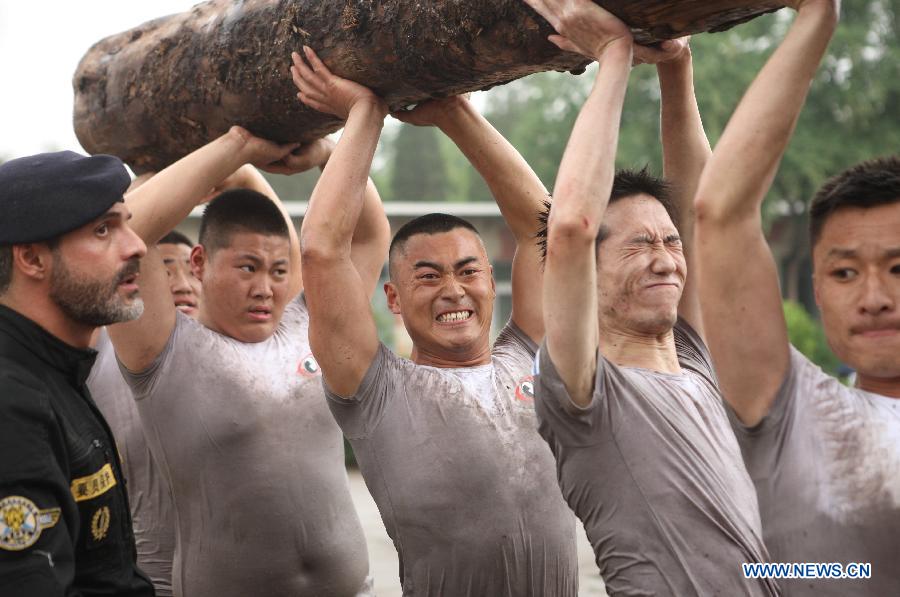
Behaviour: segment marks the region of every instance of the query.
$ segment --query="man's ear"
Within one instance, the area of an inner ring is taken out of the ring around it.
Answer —
[[[386,282],[384,285],[384,291],[386,296],[388,308],[393,314],[398,315],[401,313],[401,309],[399,295],[394,284],[390,282]]]
[[[208,259],[208,255],[203,246],[198,244],[193,247],[190,256],[190,265],[193,275],[202,282],[205,269]]]
[[[41,281],[48,278],[52,270],[54,258],[52,252],[46,243],[30,243],[13,245],[12,250],[13,271],[18,271],[26,277],[34,281]]]

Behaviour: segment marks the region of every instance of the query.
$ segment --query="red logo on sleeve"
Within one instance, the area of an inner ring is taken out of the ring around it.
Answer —
[[[534,376],[528,376],[519,381],[516,388],[516,398],[521,401],[528,402],[534,402]]]
[[[320,369],[318,364],[312,354],[309,354],[300,361],[297,372],[304,377],[314,377],[320,374]]]

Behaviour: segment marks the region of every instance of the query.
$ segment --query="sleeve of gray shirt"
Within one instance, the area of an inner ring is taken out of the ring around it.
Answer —
[[[135,400],[141,400],[151,395],[160,379],[168,369],[173,357],[177,337],[180,333],[187,316],[177,311],[175,324],[164,348],[154,361],[144,371],[132,372],[117,359],[116,360],[123,377],[131,388]]]
[[[726,409],[733,429],[743,448],[753,448],[744,450],[747,467],[752,477],[757,478],[761,475],[767,475],[776,470],[784,450],[790,442],[788,440],[796,423],[798,392],[798,374],[808,362],[805,356],[792,346],[790,352],[790,361],[787,373],[768,413],[758,424],[752,427],[743,424],[732,409],[726,403]]]
[[[592,396],[591,403],[586,407],[581,407],[572,401],[563,381],[550,357],[545,341],[537,353],[535,373],[536,409],[539,421],[539,432],[553,446],[554,440],[581,447],[592,445],[604,441],[596,431],[602,423],[603,411],[596,389]],[[598,369],[595,379],[595,385],[602,384],[608,361],[598,354]]]
[[[389,401],[394,398],[393,383],[393,374],[401,357],[394,355],[382,342],[356,393],[347,399],[332,392],[323,378],[323,384],[330,410],[347,439],[365,439],[376,429],[389,405]]]
[[[693,327],[685,320],[679,317],[673,330],[677,356],[682,367],[688,369],[701,376],[715,388],[718,388],[718,382],[711,356],[707,347],[702,339]]]
[[[510,320],[501,331],[496,339],[492,349],[492,355],[496,357],[501,357],[507,355],[514,356],[524,355],[533,360],[538,349],[537,343],[524,333],[516,323]]]

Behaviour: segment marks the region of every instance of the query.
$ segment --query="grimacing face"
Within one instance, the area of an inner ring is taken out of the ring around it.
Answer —
[[[211,329],[240,341],[248,343],[261,342],[271,337],[279,324],[289,298],[290,245],[289,238],[250,232],[236,232],[231,235],[228,246],[217,249],[210,256],[201,245],[195,246],[190,257],[194,274],[201,282],[203,299],[200,304],[198,320]]]
[[[197,317],[201,284],[191,270],[191,254],[192,248],[182,243],[158,243],[157,248],[159,255],[162,259],[167,271],[170,290],[176,308],[191,317]]]
[[[874,380],[900,380],[900,202],[869,208],[845,207],[829,216],[813,249],[815,296],[821,313],[824,330],[832,350],[843,362],[857,370],[861,388]]]
[[[667,333],[675,324],[686,277],[686,261],[677,229],[661,203],[647,194],[622,199],[609,205],[603,219],[604,226],[611,232],[601,243],[598,252],[598,312],[601,331],[631,335],[658,336]]]
[[[492,268],[481,240],[476,234],[466,228],[457,228],[448,232],[433,234],[418,234],[410,237],[395,257],[392,282],[385,284],[388,305],[393,313],[400,314],[414,345],[416,353],[450,361],[464,362],[483,352],[489,344],[489,335],[496,293]]]
[[[98,219],[62,236],[53,251],[53,266],[50,276],[49,297],[69,319],[83,325],[97,327],[137,319],[143,313],[143,302],[139,295],[138,279],[141,259],[147,252],[145,244],[127,224],[130,214],[124,204],[119,201]]]

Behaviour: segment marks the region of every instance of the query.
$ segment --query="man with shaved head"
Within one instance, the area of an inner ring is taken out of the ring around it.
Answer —
[[[295,55],[294,76],[304,103],[347,120],[343,135],[314,192],[301,235],[312,350],[322,368],[330,410],[352,444],[362,472],[399,555],[403,595],[574,597],[578,593],[574,519],[556,487],[552,456],[538,435],[530,390],[530,370],[537,342],[543,337],[540,301],[540,254],[535,242],[538,214],[547,195],[543,185],[520,156],[463,97],[429,102],[397,117],[415,125],[436,125],[452,138],[486,180],[518,244],[513,264],[512,316],[492,346],[489,336],[496,293],[491,264],[480,236],[469,222],[444,214],[430,214],[411,221],[397,232],[390,249],[390,281],[384,286],[390,310],[401,317],[414,345],[410,359],[402,359],[380,344],[366,291],[350,260],[350,239],[363,205],[366,179],[387,110],[385,103],[366,88],[335,76],[308,50],[309,66]]]

